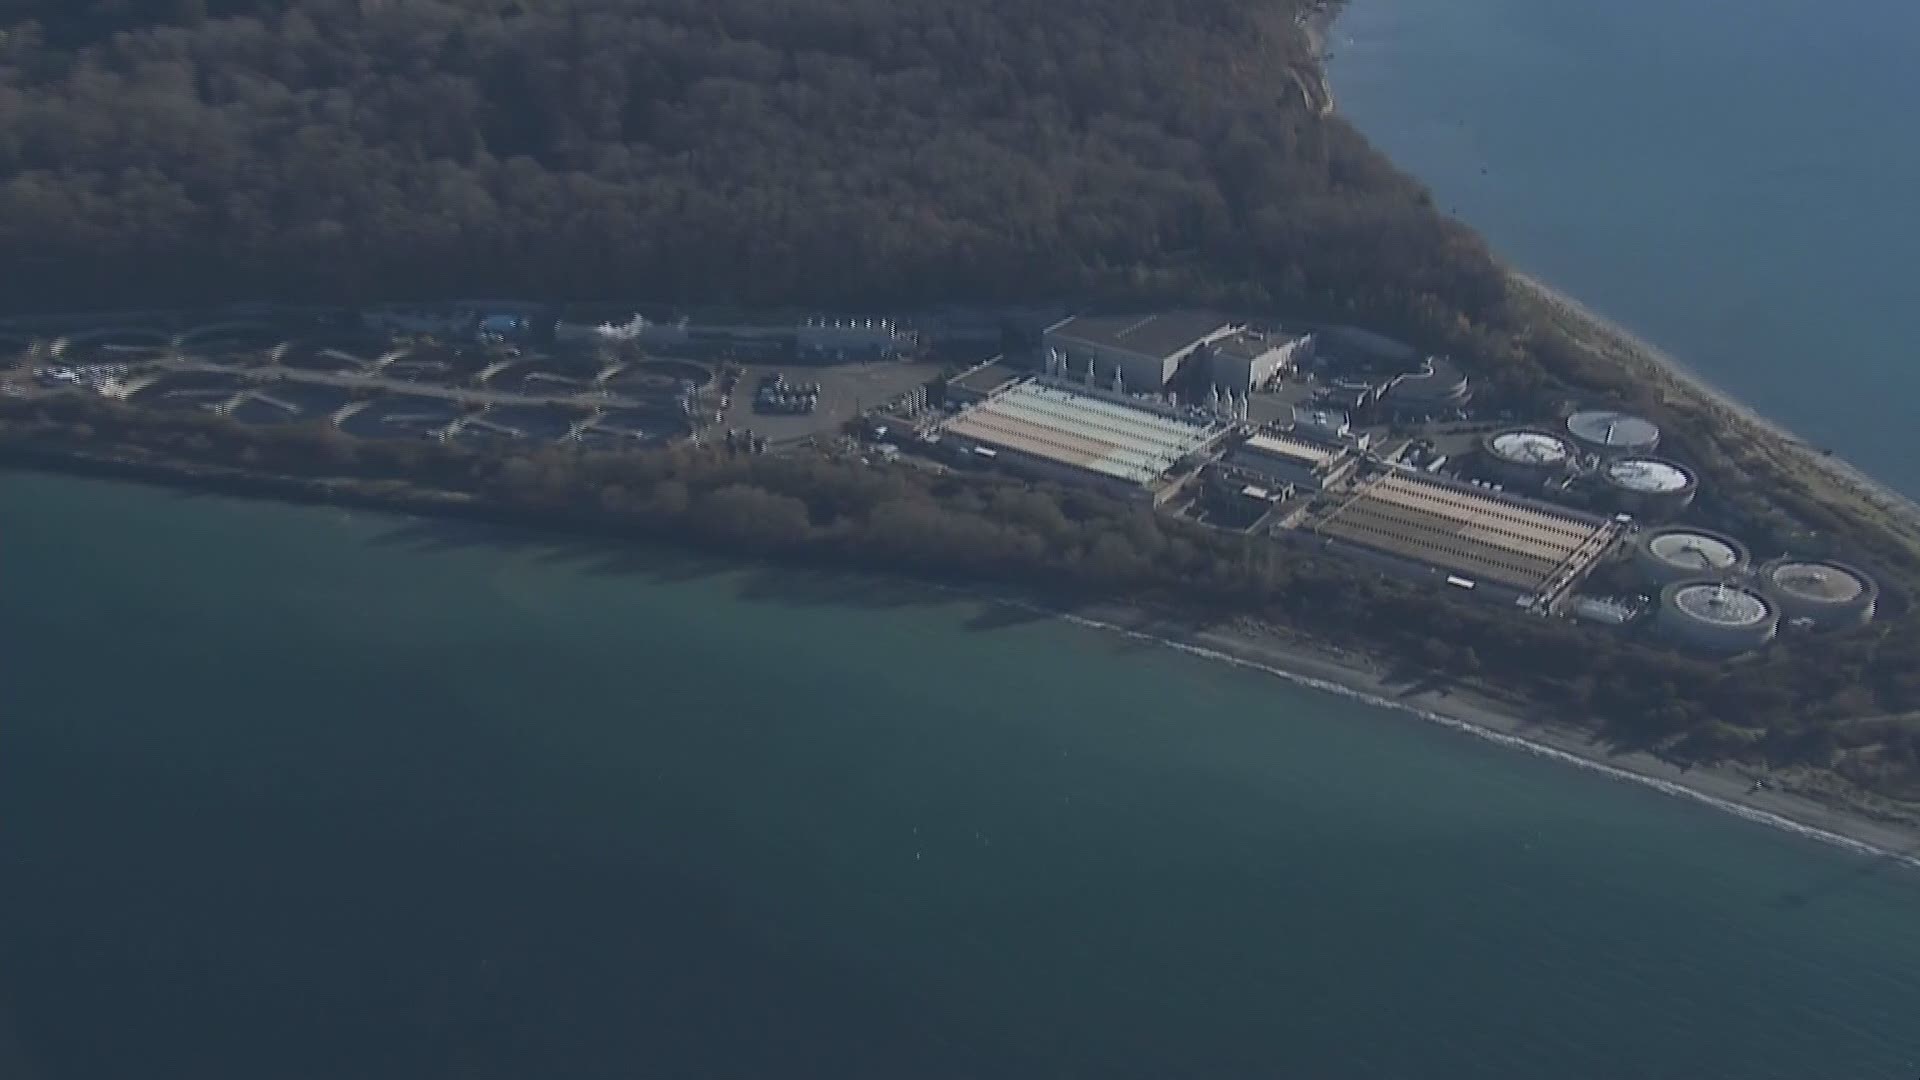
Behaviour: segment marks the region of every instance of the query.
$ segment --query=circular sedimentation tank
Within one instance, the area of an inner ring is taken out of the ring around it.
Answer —
[[[1697,479],[1688,467],[1667,459],[1643,456],[1626,456],[1609,461],[1602,470],[1602,476],[1617,503],[1625,509],[1646,513],[1678,511],[1690,503],[1697,489]]]
[[[1511,429],[1494,434],[1485,441],[1484,448],[1487,454],[1500,464],[1524,469],[1546,471],[1563,468],[1572,460],[1573,450],[1566,440],[1547,432],[1530,429]]]
[[[1608,456],[1649,454],[1658,446],[1660,435],[1658,426],[1643,417],[1611,410],[1587,410],[1571,414],[1566,423],[1568,433],[1576,442],[1592,451]]]
[[[1877,586],[1865,572],[1843,564],[1827,561],[1782,559],[1762,567],[1760,585],[1773,598],[1788,621],[1807,620],[1820,629],[1864,624],[1872,619],[1877,602]]]
[[[1662,585],[1688,579],[1727,580],[1740,576],[1747,570],[1749,556],[1747,550],[1738,540],[1723,534],[1692,528],[1647,530],[1635,543],[1635,562],[1649,578]]]
[[[1563,475],[1571,468],[1577,456],[1573,447],[1567,440],[1548,432],[1523,427],[1496,432],[1486,437],[1481,444],[1482,455],[1494,478],[1513,485],[1538,487],[1556,476]]]
[[[1748,651],[1764,646],[1776,635],[1781,612],[1774,602],[1757,590],[1715,580],[1694,580],[1672,583],[1662,591],[1657,623],[1665,635],[1680,645],[1699,651],[1725,655]]]
[[[1461,369],[1446,357],[1427,357],[1418,368],[1394,379],[1387,393],[1388,401],[1411,407],[1443,407],[1462,401],[1468,393],[1468,379]]]

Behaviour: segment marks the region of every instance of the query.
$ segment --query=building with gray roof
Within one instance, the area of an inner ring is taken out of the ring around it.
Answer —
[[[1241,331],[1217,340],[1206,348],[1213,387],[1243,394],[1264,387],[1278,376],[1293,369],[1312,350],[1312,335],[1299,335],[1282,332]]]
[[[1069,377],[1087,377],[1098,386],[1112,385],[1116,371],[1126,391],[1159,393],[1172,380],[1182,362],[1205,346],[1234,334],[1240,327],[1217,314],[1197,311],[1177,311],[1145,315],[1107,316],[1082,315],[1070,317],[1048,328],[1042,337],[1047,370]]]

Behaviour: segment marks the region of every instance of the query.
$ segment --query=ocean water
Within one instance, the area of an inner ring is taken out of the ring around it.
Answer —
[[[54,477],[0,474],[0,1075],[19,1080],[541,1077],[1687,1077],[1911,1079],[1920,1066],[1920,874],[1255,673],[909,586],[709,564],[687,557],[332,510],[250,503]]]
[[[1914,269],[1920,239],[1920,130],[1911,112],[1920,95],[1920,5],[1904,0],[1852,0],[1819,6],[1791,0],[1350,0],[1331,37],[1331,72],[1340,109],[1397,163],[1432,186],[1437,202],[1480,230],[1502,255],[1639,333],[1745,401],[1912,495],[1920,495],[1912,403],[1920,394],[1920,274]]]

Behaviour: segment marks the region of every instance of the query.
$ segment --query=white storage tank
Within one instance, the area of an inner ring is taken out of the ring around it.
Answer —
[[[1767,564],[1760,572],[1760,584],[1779,606],[1785,618],[1791,621],[1805,620],[1822,629],[1866,624],[1873,618],[1877,602],[1877,586],[1870,577],[1860,570],[1836,562],[1784,559]]]
[[[1563,474],[1571,467],[1576,453],[1568,441],[1549,432],[1517,427],[1495,433],[1483,440],[1482,450],[1493,472],[1501,479],[1510,483],[1538,486],[1554,476]]]
[[[1646,418],[1611,410],[1589,410],[1573,413],[1566,422],[1568,432],[1573,440],[1591,452],[1607,457],[1651,454],[1658,446],[1660,435],[1659,427]]]
[[[1627,456],[1608,461],[1601,471],[1602,478],[1617,505],[1622,509],[1645,517],[1664,517],[1678,513],[1691,503],[1697,490],[1697,480],[1692,471],[1683,465],[1666,459],[1642,456]]]
[[[1776,635],[1781,614],[1773,602],[1757,590],[1713,580],[1695,580],[1672,583],[1663,590],[1656,623],[1663,634],[1682,647],[1718,655],[1733,655],[1765,646]]]
[[[1688,579],[1727,581],[1743,575],[1748,567],[1749,552],[1738,540],[1723,534],[1692,528],[1647,529],[1635,540],[1634,561],[1649,580],[1661,586]]]

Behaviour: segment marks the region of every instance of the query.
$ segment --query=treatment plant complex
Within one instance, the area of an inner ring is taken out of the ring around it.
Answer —
[[[500,449],[539,444],[603,451],[688,440],[734,453],[786,452],[868,438],[866,459],[940,470],[997,470],[1047,484],[1085,488],[1289,551],[1329,553],[1375,571],[1539,615],[1641,625],[1678,647],[1721,655],[1758,649],[1791,632],[1843,632],[1873,619],[1878,588],[1866,573],[1818,553],[1783,552],[1757,568],[1741,539],[1688,521],[1700,493],[1699,473],[1668,447],[1652,419],[1574,402],[1556,417],[1480,413],[1471,383],[1456,363],[1357,327],[1264,325],[1197,310],[1114,314],[962,309],[874,316],[699,313],[646,305],[551,308],[531,303],[476,302],[338,311],[251,310],[198,321],[180,316],[21,321],[4,329],[15,347],[6,394],[95,393],[153,409],[203,409],[245,424],[308,423],[361,439],[423,438]]]

